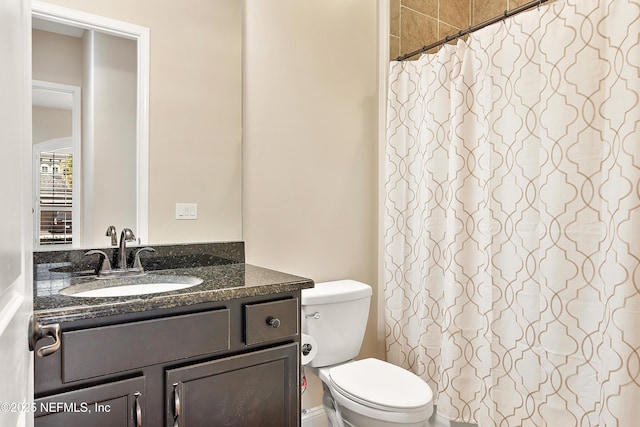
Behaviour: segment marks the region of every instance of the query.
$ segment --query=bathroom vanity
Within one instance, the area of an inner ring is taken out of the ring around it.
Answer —
[[[311,280],[245,264],[242,244],[238,247],[230,247],[226,244],[155,246],[157,253],[144,257],[145,269],[158,276],[163,274],[192,276],[204,279],[201,284],[181,290],[136,296],[88,298],[60,294],[59,290],[94,280],[92,268],[79,251],[67,251],[61,259],[59,252],[34,253],[34,319],[40,326],[59,325],[59,347],[43,358],[36,353],[52,346],[53,338],[42,338],[35,346],[35,426],[257,426],[266,427],[300,426],[299,364],[300,322],[300,290],[314,286]]]

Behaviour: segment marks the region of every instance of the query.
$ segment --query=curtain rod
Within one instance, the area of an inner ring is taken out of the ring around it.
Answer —
[[[505,10],[503,14],[487,20],[473,26],[471,26],[465,30],[461,30],[456,34],[447,36],[443,39],[414,51],[397,57],[393,60],[399,61],[403,61],[414,56],[421,54],[427,51],[445,44],[453,40],[481,29],[498,22],[503,21],[508,18],[538,6],[551,0],[534,0],[530,2],[509,11]]]

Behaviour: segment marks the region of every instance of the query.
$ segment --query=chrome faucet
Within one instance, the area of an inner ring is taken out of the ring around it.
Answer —
[[[116,246],[118,245],[117,240],[117,232],[115,226],[111,225],[107,228],[105,235],[106,236],[111,238],[111,246]]]
[[[136,238],[132,230],[128,228],[124,228],[121,233],[120,238],[118,253],[118,262],[116,268],[120,270],[127,270],[126,241],[135,241]]]
[[[91,250],[85,253],[86,256],[98,254],[101,258],[96,268],[97,278],[107,278],[127,276],[136,276],[145,274],[140,257],[141,252],[155,252],[154,248],[144,247],[137,249],[133,255],[133,264],[130,269],[127,264],[126,242],[136,241],[136,237],[131,229],[125,227],[121,233],[116,262],[116,266],[112,269],[111,264],[107,255],[103,250]],[[115,232],[115,227],[111,226],[107,229],[107,236],[111,236],[114,240]]]

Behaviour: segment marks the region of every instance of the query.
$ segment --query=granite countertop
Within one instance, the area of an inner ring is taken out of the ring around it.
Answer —
[[[188,265],[184,268],[152,269],[148,275],[181,275],[198,277],[204,280],[201,284],[184,289],[160,293],[118,297],[77,297],[62,295],[58,291],[73,285],[81,285],[96,281],[95,273],[83,271],[71,273],[65,270],[70,263],[34,263],[34,316],[40,324],[48,324],[134,313],[236,299],[246,297],[267,295],[313,287],[313,280],[236,261],[212,265]],[[117,285],[119,281],[132,279],[109,279],[104,281],[106,285]]]

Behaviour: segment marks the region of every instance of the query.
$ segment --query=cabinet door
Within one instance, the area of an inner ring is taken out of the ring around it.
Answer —
[[[170,370],[166,374],[166,394],[167,404],[166,427],[209,427],[214,425],[224,427],[291,427],[298,426],[300,417],[298,350],[298,343],[281,346]]]
[[[35,403],[35,427],[120,427],[139,427],[143,425],[145,384],[144,376],[131,379],[90,387],[37,399]]]

